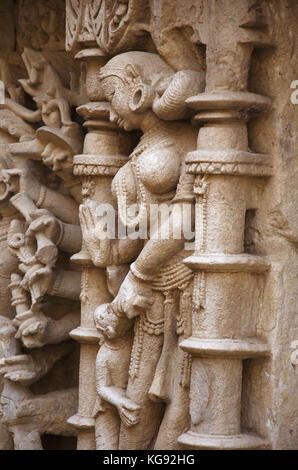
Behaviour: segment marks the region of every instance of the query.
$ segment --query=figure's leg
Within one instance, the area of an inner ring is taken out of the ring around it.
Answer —
[[[159,432],[155,444],[154,449],[165,450],[177,450],[185,448],[179,445],[177,441],[179,436],[184,432],[190,428],[189,400],[191,367],[191,356],[179,347],[180,342],[185,338],[191,336],[192,326],[192,283],[187,288],[180,293],[179,310],[181,313],[182,322],[177,328],[178,339],[175,354],[173,354],[174,366],[171,371],[174,371],[174,378],[172,382],[171,399],[167,406]]]
[[[162,347],[162,336],[151,336],[145,333],[144,334],[143,350],[140,357],[140,363],[138,376],[133,379],[129,379],[127,390],[127,396],[141,407],[139,415],[139,423],[131,427],[128,427],[121,423],[120,431],[119,450],[137,450],[148,449],[152,440],[157,433],[165,406],[161,403],[155,403],[148,398],[148,392],[152,383],[156,367]]]
[[[181,384],[181,377],[180,373],[183,366],[184,353],[180,348],[177,353],[177,372],[173,386],[171,397],[171,401],[167,404],[165,412],[158,434],[154,447],[155,450],[179,450],[185,448],[179,445],[177,441],[179,436],[190,427],[189,402],[189,387]]]
[[[108,408],[105,412],[99,413],[95,420],[95,430],[96,446],[96,450],[117,450],[118,448],[120,425],[120,419],[117,410],[112,408]]]
[[[137,319],[134,337],[134,343],[132,351],[132,358],[130,370],[130,376],[127,389],[127,396],[140,406],[139,423],[131,427],[127,427],[121,422],[120,431],[119,449],[123,450],[144,449],[148,449],[153,438],[156,437],[165,406],[161,403],[156,403],[150,400],[148,396],[148,392],[151,386],[155,373],[157,364],[161,353],[163,341],[162,326],[159,335],[157,330],[152,329],[142,326],[142,317]],[[155,323],[163,319],[163,297],[155,292],[155,302],[147,316]]]

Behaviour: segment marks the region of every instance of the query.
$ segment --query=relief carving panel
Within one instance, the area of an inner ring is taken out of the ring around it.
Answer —
[[[276,54],[280,42],[287,43],[275,20],[277,8],[270,1],[232,0],[68,0],[62,1],[6,0],[0,8],[1,21],[7,20],[7,48],[1,47],[0,72],[4,94],[0,102],[0,375],[0,449],[47,449],[49,434],[62,438],[76,438],[78,450],[268,449],[287,446],[276,434],[283,432],[282,418],[294,408],[292,397],[279,414],[281,388],[293,387],[297,361],[296,329],[285,349],[284,339],[289,328],[279,312],[290,318],[295,296],[295,270],[288,261],[297,255],[297,236],[291,220],[292,202],[285,212],[282,201],[284,175],[295,185],[282,162],[285,138],[278,141],[279,123],[285,117],[284,104],[265,88],[269,84],[263,62],[273,74],[272,90],[278,89],[274,61],[283,61]],[[279,6],[288,24],[292,24],[284,6]],[[280,373],[283,387],[276,383]]]

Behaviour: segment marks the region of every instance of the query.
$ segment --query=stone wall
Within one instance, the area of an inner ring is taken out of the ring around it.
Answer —
[[[0,297],[0,449],[69,449],[96,450],[163,449],[297,449],[297,245],[297,164],[295,159],[298,100],[296,94],[298,4],[293,0],[118,0],[68,1],[4,0],[0,6],[0,79],[5,93],[0,98]]]

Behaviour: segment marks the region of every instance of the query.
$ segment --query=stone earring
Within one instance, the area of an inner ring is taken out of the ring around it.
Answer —
[[[129,107],[131,111],[140,113],[145,111],[151,108],[153,104],[154,96],[154,91],[152,87],[148,85],[144,84],[138,84],[132,91],[129,104]]]

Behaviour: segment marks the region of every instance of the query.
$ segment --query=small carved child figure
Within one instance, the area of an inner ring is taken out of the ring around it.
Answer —
[[[95,324],[97,329],[103,337],[103,343],[99,350],[96,361],[96,384],[98,396],[94,411],[95,423],[96,446],[97,450],[118,450],[120,422],[129,427],[138,423],[138,415],[140,407],[126,396],[126,389],[128,381],[128,374],[132,343],[132,336],[131,331],[132,321],[125,316],[117,316],[114,312],[109,304],[103,304],[95,310],[94,317]]]

